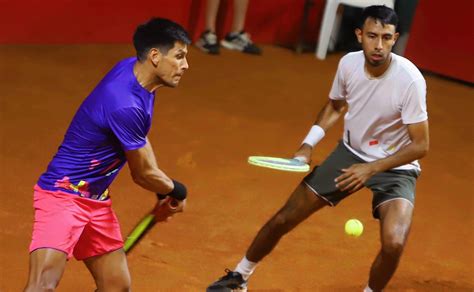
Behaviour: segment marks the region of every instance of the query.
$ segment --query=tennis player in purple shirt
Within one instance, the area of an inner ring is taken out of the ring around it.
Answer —
[[[29,278],[25,291],[53,291],[57,286],[65,268],[67,260],[73,256],[79,260],[83,260],[96,282],[98,291],[129,291],[131,283],[118,220],[112,208],[108,188],[127,161],[134,181],[142,187],[155,193],[161,201],[171,197],[179,200],[178,211],[183,209],[187,191],[184,185],[168,177],[158,166],[147,135],[151,125],[156,90],[161,86],[176,87],[188,66],[186,55],[190,40],[185,30],[179,25],[169,20],[154,18],[137,27],[133,40],[137,56],[120,61],[104,78],[84,101],[76,113],[56,154],[34,188],[34,202],[35,216],[32,239],[30,246],[30,263]]]

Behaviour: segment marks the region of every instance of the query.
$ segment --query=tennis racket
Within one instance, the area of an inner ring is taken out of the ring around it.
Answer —
[[[168,197],[162,203],[157,205],[151,212],[141,219],[129,235],[128,235],[124,244],[124,251],[127,253],[140,241],[157,222],[165,221],[169,217],[174,213],[176,213],[179,202],[175,199]]]
[[[300,160],[294,158],[292,159],[281,158],[265,156],[250,156],[248,159],[248,163],[252,165],[284,171],[293,172],[307,172],[310,168],[308,164]]]

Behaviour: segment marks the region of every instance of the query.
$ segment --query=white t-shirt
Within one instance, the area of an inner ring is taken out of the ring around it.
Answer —
[[[387,157],[391,155],[411,142],[406,124],[418,123],[428,119],[426,105],[426,83],[420,71],[407,59],[392,53],[391,65],[381,77],[371,79],[365,71],[365,60],[363,50],[345,55],[340,61],[329,97],[334,100],[345,100],[348,104],[348,110],[345,116],[343,140],[345,145],[355,154],[365,161],[369,162]],[[409,164],[399,166],[394,169],[420,169],[418,162],[414,161]]]

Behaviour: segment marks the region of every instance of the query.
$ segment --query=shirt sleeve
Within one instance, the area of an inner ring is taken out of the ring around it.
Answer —
[[[420,122],[424,121],[428,119],[426,100],[426,84],[424,79],[418,79],[411,84],[406,93],[402,105],[402,109],[401,114],[402,120],[404,124],[411,124]]]
[[[333,100],[342,100],[346,99],[347,92],[344,78],[343,69],[343,58],[339,63],[337,71],[329,94],[329,98]]]
[[[123,149],[126,151],[138,149],[142,147],[146,144],[147,126],[147,120],[146,115],[142,109],[134,107],[128,107],[116,110],[110,113],[107,118],[110,128],[121,144]]]

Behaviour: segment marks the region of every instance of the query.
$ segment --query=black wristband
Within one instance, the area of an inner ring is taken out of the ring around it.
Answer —
[[[187,198],[187,190],[185,186],[181,183],[175,180],[172,180],[174,185],[174,187],[172,191],[167,194],[160,194],[158,193],[156,194],[159,200],[166,198],[166,196],[169,196],[181,201]]]
[[[166,198],[168,196],[166,195],[161,194],[157,193],[156,193],[158,200],[162,200]]]

